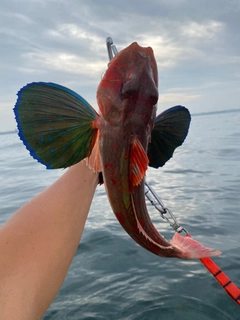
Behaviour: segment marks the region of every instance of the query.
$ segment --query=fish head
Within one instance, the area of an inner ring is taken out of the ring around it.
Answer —
[[[118,53],[110,62],[106,71],[98,87],[97,94],[97,99],[100,111],[104,120],[113,126],[125,126],[130,123],[131,128],[138,128],[139,131],[150,125],[152,131],[152,129],[156,113],[156,106],[158,98],[158,76],[156,60],[155,60],[152,48],[140,46],[135,42]]]

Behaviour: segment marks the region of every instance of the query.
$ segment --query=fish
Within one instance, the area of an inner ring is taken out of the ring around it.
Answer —
[[[204,246],[192,238],[175,233],[171,241],[166,240],[158,231],[153,224],[149,215],[145,201],[145,177],[148,166],[155,168],[161,167],[173,156],[174,150],[182,144],[187,136],[191,119],[190,113],[185,107],[178,105],[164,111],[157,116],[157,104],[159,96],[158,85],[158,73],[157,64],[151,47],[142,47],[136,42],[134,42],[122,50],[110,61],[97,89],[96,97],[99,108],[98,112],[81,96],[70,89],[55,83],[35,82],[26,85],[19,91],[14,110],[19,136],[28,150],[31,156],[50,169],[67,168],[85,159],[88,166],[93,170],[102,174],[105,188],[112,209],[119,223],[135,242],[147,250],[161,257],[174,257],[182,259],[196,259],[216,255],[220,253]]]

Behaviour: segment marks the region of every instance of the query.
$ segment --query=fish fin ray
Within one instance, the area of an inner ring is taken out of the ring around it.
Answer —
[[[89,168],[93,170],[96,173],[98,173],[102,171],[102,167],[100,159],[99,142],[99,132],[98,130],[96,140],[90,156],[87,159],[86,157],[86,162]]]
[[[187,136],[191,118],[189,111],[185,107],[181,106],[176,106],[166,110],[157,116],[153,130],[151,136],[151,140],[148,146],[148,150],[149,166],[156,168],[163,166],[173,155],[174,150],[182,144]]]
[[[213,249],[204,246],[200,243],[189,236],[183,236],[176,232],[170,242],[172,245],[176,247],[182,251],[182,254],[185,259],[197,259],[214,256],[221,254],[221,252],[219,251],[213,251]]]
[[[139,139],[135,138],[133,142],[132,147],[130,161],[130,180],[132,185],[135,186],[139,185],[145,175],[148,165],[149,160],[148,159],[147,155]]]
[[[88,102],[75,92],[65,87],[52,83],[38,82],[40,83],[29,83],[18,92],[18,98],[14,108],[15,117],[16,119],[20,138],[33,157],[50,169],[61,168],[66,168],[76,163],[89,156],[94,145],[98,129],[94,125],[98,116],[96,112],[88,103]]]

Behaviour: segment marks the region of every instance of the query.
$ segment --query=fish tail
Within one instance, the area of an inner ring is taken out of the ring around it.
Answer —
[[[174,246],[179,249],[181,253],[180,254],[179,258],[186,259],[199,259],[214,256],[221,254],[221,252],[219,251],[213,251],[213,249],[204,246],[200,243],[189,236],[183,236],[178,233],[175,233],[170,243]]]

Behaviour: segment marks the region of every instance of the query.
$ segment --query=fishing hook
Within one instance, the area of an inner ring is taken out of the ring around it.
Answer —
[[[111,61],[116,54],[117,56],[118,51],[116,47],[113,43],[113,41],[111,37],[107,37],[106,40],[107,50],[109,58],[109,61]]]
[[[162,218],[163,219],[167,221],[170,225],[176,232],[180,233],[183,231],[187,234],[188,234],[187,230],[180,225],[177,219],[174,215],[171,210],[164,206],[163,202],[151,186],[145,180],[145,194],[146,198],[150,201],[151,205],[152,205],[159,211]]]
[[[163,202],[151,186],[145,181],[145,196],[155,208],[159,211],[162,218],[163,219],[167,221],[170,225],[176,232],[180,233],[183,231],[187,234],[188,234],[187,230],[180,225],[178,221],[174,215],[168,208],[164,206]],[[111,37],[107,37],[106,39],[106,43],[109,60],[110,62],[118,53],[118,51],[116,47],[113,43],[113,41]]]

